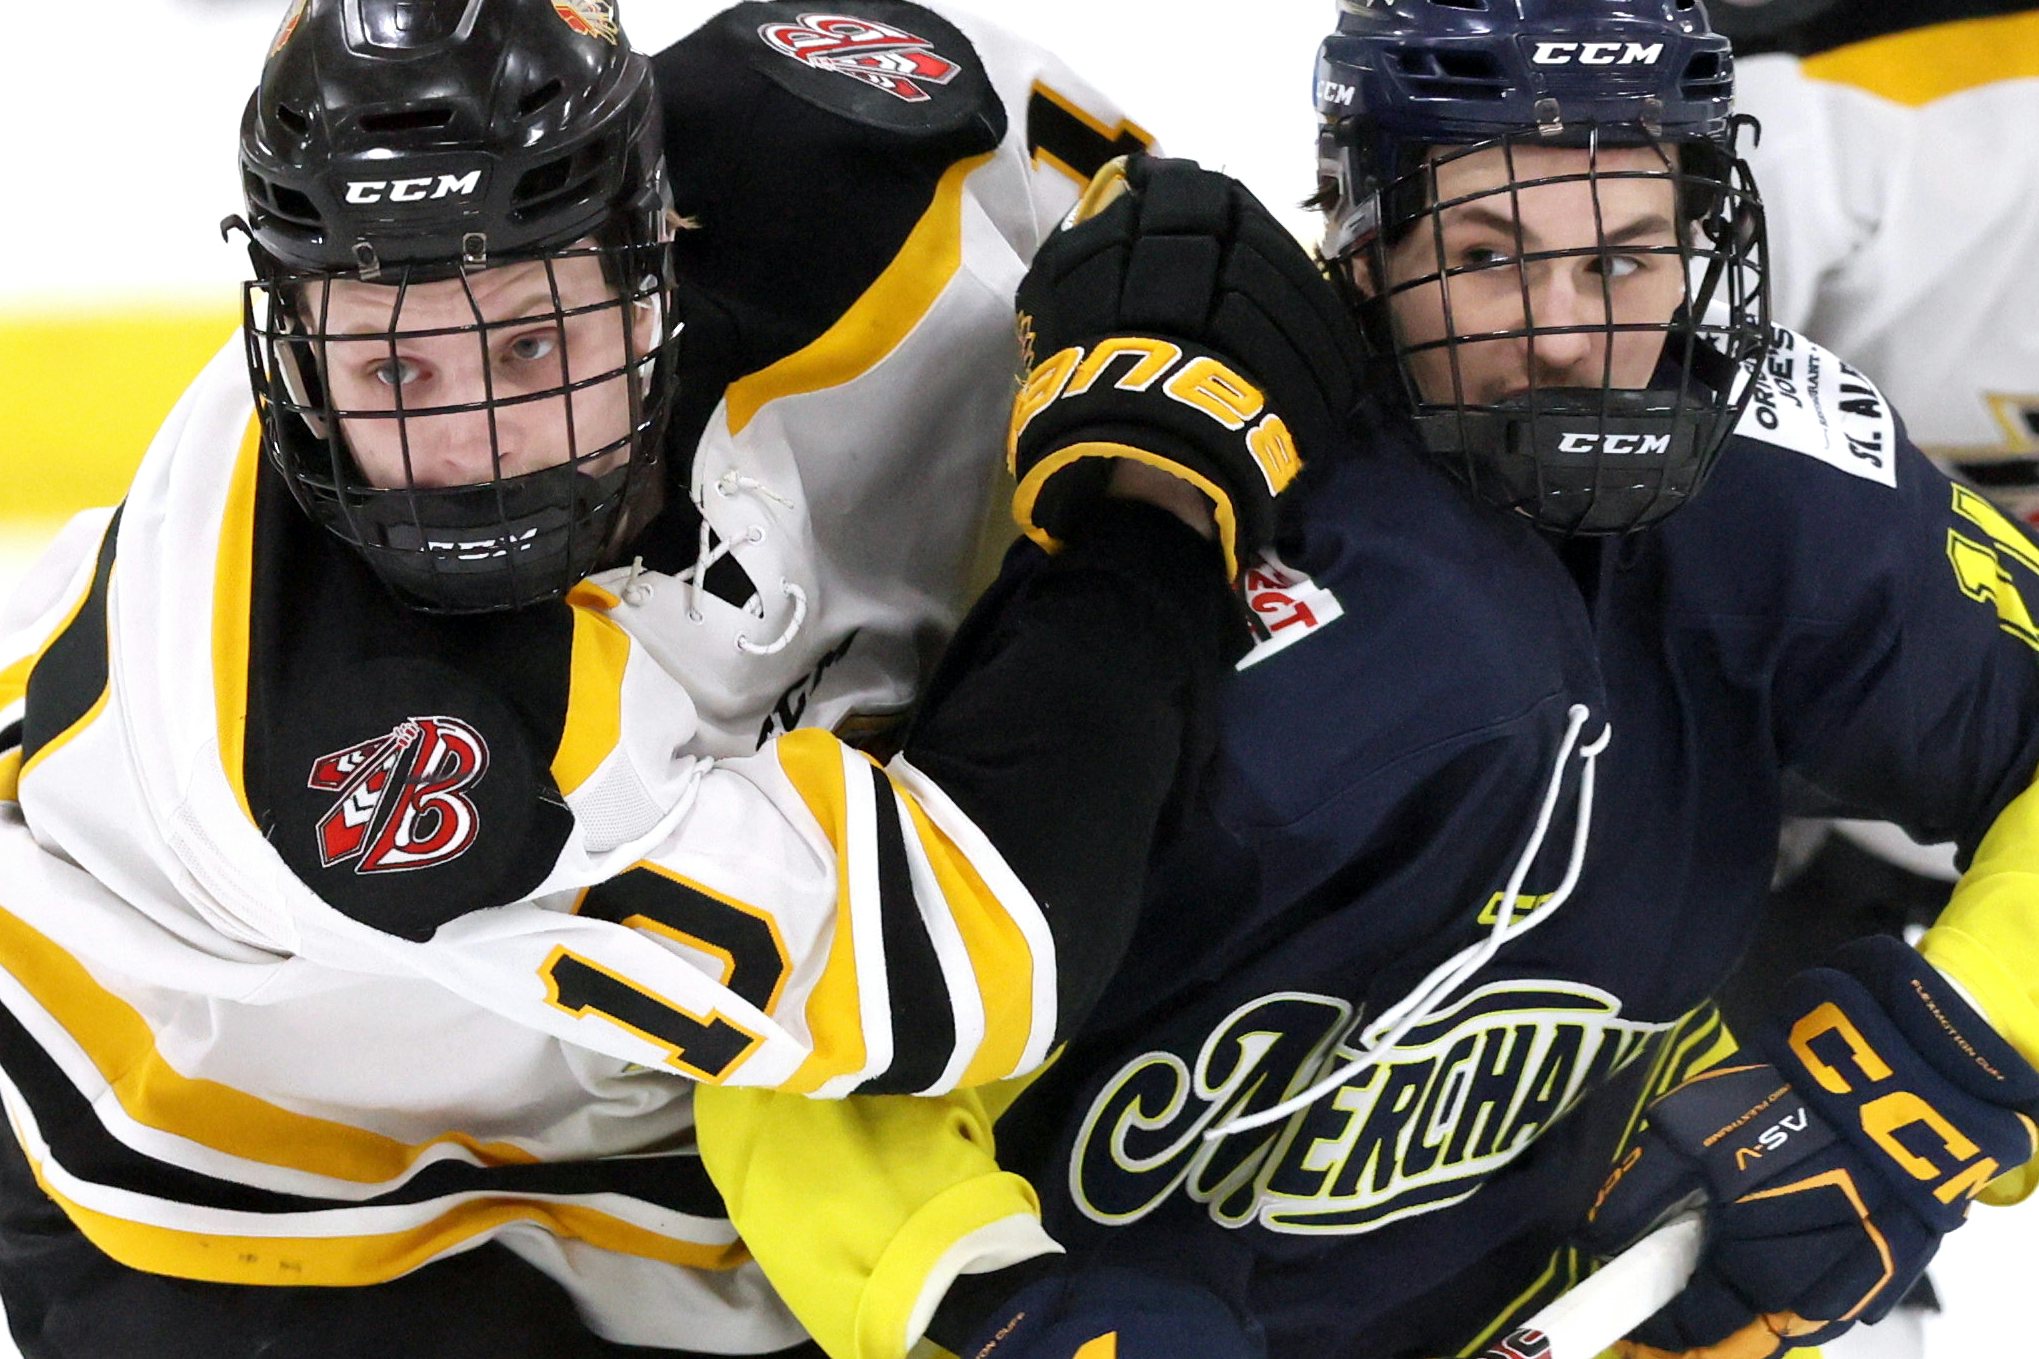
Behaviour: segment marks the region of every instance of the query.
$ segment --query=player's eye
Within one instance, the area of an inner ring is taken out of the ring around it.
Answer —
[[[1593,266],[1595,271],[1603,274],[1613,282],[1632,276],[1644,268],[1644,260],[1637,255],[1601,255]]]
[[[372,364],[367,371],[371,379],[385,386],[393,388],[408,385],[417,381],[422,374],[421,366],[410,360],[402,358],[391,358]]]
[[[558,337],[556,331],[548,330],[527,332],[510,340],[503,350],[509,358],[521,362],[535,362],[552,356],[558,349]]]
[[[1459,267],[1468,270],[1483,270],[1503,266],[1512,262],[1513,256],[1501,249],[1493,246],[1467,246],[1459,252]]]

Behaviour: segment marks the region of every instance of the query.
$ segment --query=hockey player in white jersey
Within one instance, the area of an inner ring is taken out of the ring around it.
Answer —
[[[1775,229],[1772,260],[1777,320],[1847,354],[1903,408],[1920,447],[1967,477],[2028,523],[2039,510],[2039,278],[2024,263],[2039,244],[2039,144],[2005,130],[2028,127],[2039,114],[2039,12],[2022,0],[1935,0],[1893,7],[1864,0],[1778,0],[1767,6],[1714,5],[1737,41],[1738,69],[1746,110],[1762,121],[1763,136],[1750,152]]]
[[[1016,361],[1010,295],[1039,239],[1072,205],[1087,168],[1141,136],[1042,53],[916,4],[738,5],[651,59],[632,50],[608,0],[298,0],[284,15],[239,145],[253,267],[243,334],[193,385],[153,443],[120,510],[73,524],[0,619],[0,1090],[14,1136],[0,1155],[0,1297],[27,1356],[772,1354],[806,1345],[737,1240],[693,1149],[697,1080],[828,1094],[949,1090],[1036,1067],[1087,1007],[1126,942],[1148,837],[1238,622],[1222,568],[1258,545],[1295,453],[1272,414],[1246,439],[1210,414],[1127,471],[1058,481],[1055,567],[974,616],[897,758],[883,767],[833,736],[898,716],[959,616],[964,569],[1005,432]],[[1031,1215],[983,1198],[947,1274],[1050,1249]],[[1345,369],[1334,356],[1272,391],[1224,389],[1288,415],[1304,448],[1320,437]]]

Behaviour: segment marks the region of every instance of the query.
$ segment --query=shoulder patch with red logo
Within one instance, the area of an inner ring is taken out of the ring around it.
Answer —
[[[801,15],[797,22],[777,22],[761,25],[758,34],[771,48],[814,69],[846,76],[908,103],[926,103],[931,97],[928,87],[947,85],[964,70],[961,64],[935,51],[932,41],[892,25],[843,14],[811,13]]]
[[[317,759],[307,782],[311,790],[336,794],[337,800],[317,824],[318,854],[325,869],[353,860],[355,874],[400,872],[434,867],[457,859],[473,845],[481,827],[476,803],[462,792],[483,779],[489,764],[488,744],[475,728],[455,717],[435,716],[406,720],[389,732]]]
[[[1269,549],[1245,572],[1243,583],[1256,643],[1238,663],[1236,669],[1243,670],[1285,650],[1343,616],[1343,609],[1334,594],[1302,572],[1285,564]]]

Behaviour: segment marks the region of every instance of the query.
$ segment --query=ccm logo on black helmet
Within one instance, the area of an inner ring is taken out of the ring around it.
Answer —
[[[483,171],[478,168],[464,174],[442,173],[437,175],[394,180],[348,181],[345,193],[346,203],[357,205],[434,201],[452,197],[470,197],[478,191]]]
[[[1533,63],[1543,65],[1577,64],[1599,66],[1640,64],[1653,65],[1659,61],[1664,51],[1665,43],[1611,42],[1568,42],[1540,41],[1535,44],[1532,56]]]

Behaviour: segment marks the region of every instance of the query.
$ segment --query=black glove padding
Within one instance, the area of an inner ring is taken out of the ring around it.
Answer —
[[[1043,244],[1017,294],[1028,376],[1014,413],[1010,455],[1016,480],[1015,517],[1028,535],[1049,548],[1073,535],[1103,492],[1115,458],[1131,458],[1187,481],[1212,500],[1228,566],[1233,572],[1273,534],[1275,501],[1306,458],[1326,457],[1342,437],[1355,400],[1361,346],[1355,322],[1314,259],[1241,183],[1189,162],[1136,156],[1106,166],[1066,224]]]
[[[1264,1335],[1257,1323],[1244,1320],[1216,1295],[1189,1281],[1122,1267],[1064,1268],[1020,1290],[992,1313],[973,1338],[956,1352],[964,1359],[1267,1359]]]
[[[2039,1142],[2039,1073],[1924,959],[1895,937],[1877,936],[1850,943],[1827,966],[1802,972],[1785,987],[1782,1014],[1757,1030],[1758,1053],[1700,1074],[1655,1102],[1638,1141],[1611,1176],[1589,1218],[1584,1244],[1599,1252],[1617,1251],[1667,1213],[1690,1201],[1708,1205],[1708,1237],[1697,1271],[1675,1300],[1634,1332],[1624,1359],[1754,1359],[1835,1338],[1857,1322],[1875,1322],[1894,1307],[1989,1180],[2030,1160]]]

